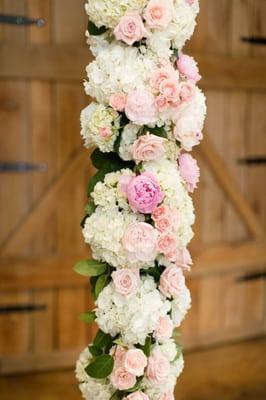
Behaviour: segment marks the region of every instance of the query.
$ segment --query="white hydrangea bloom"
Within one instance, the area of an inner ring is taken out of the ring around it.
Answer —
[[[153,277],[146,276],[141,278],[141,284],[137,294],[126,299],[115,291],[113,282],[106,286],[100,294],[97,301],[97,306],[96,313],[97,317],[96,321],[102,331],[113,336],[120,334],[124,343],[130,346],[137,343],[144,344],[147,336],[153,332],[160,317],[167,315],[171,307],[170,303],[159,291]]]
[[[137,138],[137,134],[140,128],[140,126],[132,124],[127,124],[124,129],[122,133],[120,145],[119,150],[119,155],[124,161],[132,160],[132,155],[130,149],[134,142]]]
[[[171,302],[171,308],[172,306],[171,313],[171,317],[175,327],[179,327],[184,319],[187,313],[191,306],[191,295],[189,290],[185,285],[183,292]]]
[[[86,41],[89,46],[90,46],[90,50],[94,57],[97,57],[103,50],[107,49],[110,45],[110,39],[109,32],[107,32],[101,35],[90,35],[88,31],[86,31],[85,35],[87,39]]]
[[[84,140],[85,147],[89,148],[93,146],[97,146],[103,152],[110,152],[113,150],[116,139],[118,137],[120,124],[120,117],[118,113],[110,107],[106,107],[101,104],[92,103],[81,111],[81,135]]]

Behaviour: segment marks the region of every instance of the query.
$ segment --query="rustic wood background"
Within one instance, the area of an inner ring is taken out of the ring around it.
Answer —
[[[0,25],[0,120],[1,138],[0,161],[25,161],[48,164],[48,172],[14,173],[1,173],[0,198],[1,219],[0,234],[0,306],[21,305],[45,306],[44,310],[20,313],[16,312],[0,315],[0,373],[57,368],[73,365],[78,353],[91,339],[93,331],[78,320],[79,313],[93,307],[86,280],[75,275],[72,271],[73,263],[86,253],[79,227],[86,199],[86,183],[91,172],[87,151],[83,149],[79,134],[79,112],[90,101],[83,93],[84,66],[92,59],[85,44],[86,17],[83,8],[84,0],[0,0],[0,13],[20,14],[44,18],[47,22],[43,28]],[[266,48],[241,42],[243,36],[266,36],[266,0],[201,0],[201,12],[196,33],[186,49],[188,53],[196,56],[199,61],[203,78],[201,85],[207,94],[209,108],[206,126],[206,140],[194,153],[203,168],[200,187],[195,196],[197,212],[196,237],[191,247],[195,260],[195,268],[189,279],[193,298],[193,308],[183,326],[183,342],[189,348],[265,334],[265,282],[259,278],[265,271],[265,243],[263,239],[266,219],[265,164],[245,165],[239,161],[248,157],[265,156],[266,150]],[[258,279],[242,280],[245,276],[254,277]]]

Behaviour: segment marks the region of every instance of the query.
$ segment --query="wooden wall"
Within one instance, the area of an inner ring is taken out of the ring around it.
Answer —
[[[91,171],[87,152],[83,150],[79,134],[79,112],[89,102],[83,92],[82,82],[85,64],[89,62],[90,55],[85,45],[86,16],[83,10],[83,0],[0,0],[0,13],[22,14],[46,18],[47,24],[43,28],[0,25],[0,124],[1,134],[0,161],[27,161],[37,163],[48,163],[48,172],[19,173],[1,173],[0,200],[1,217],[0,236],[0,306],[15,305],[45,305],[45,310],[30,312],[16,312],[0,315],[0,372],[50,368],[72,365],[79,350],[88,343],[93,332],[77,319],[79,313],[92,307],[86,280],[78,277],[72,271],[72,264],[85,253],[79,226],[85,202],[86,182]],[[191,347],[262,334],[265,330],[265,285],[262,279],[247,281],[238,280],[244,275],[261,274],[265,267],[265,251],[262,232],[265,227],[265,165],[243,165],[239,160],[250,156],[265,156],[266,48],[243,43],[239,38],[249,35],[266,35],[266,0],[201,0],[201,11],[195,36],[186,49],[189,54],[197,54],[203,75],[202,86],[206,92],[209,110],[206,126],[207,139],[195,153],[202,167],[201,185],[195,197],[197,211],[196,234],[192,249],[195,259],[195,269],[190,278],[193,300],[193,308],[184,325],[184,343]]]

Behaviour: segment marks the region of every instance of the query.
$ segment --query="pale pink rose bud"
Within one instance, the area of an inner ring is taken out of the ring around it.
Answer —
[[[133,144],[131,150],[132,155],[134,160],[138,163],[142,161],[150,161],[155,160],[163,156],[165,151],[163,143],[164,143],[164,139],[154,135],[148,133],[139,137]]]
[[[152,213],[157,206],[163,201],[164,195],[156,178],[152,174],[148,173],[144,173],[132,178],[129,182],[126,190],[128,201],[133,211],[148,214]]]
[[[174,394],[170,392],[166,392],[168,393],[165,393],[161,396],[159,400],[175,400]]]
[[[113,94],[110,98],[110,103],[109,103],[111,107],[115,110],[120,112],[124,111],[126,103],[126,96],[125,94],[117,93],[118,94]]]
[[[195,85],[192,83],[188,81],[186,82],[181,82],[179,86],[179,97],[181,102],[184,103],[186,102],[187,104],[192,99],[195,93]]]
[[[156,109],[154,96],[149,92],[145,90],[138,89],[131,92],[128,94],[125,110],[125,112],[129,120],[135,124],[140,125],[152,124],[156,122],[156,115],[157,111]]]
[[[161,276],[160,281],[159,289],[167,298],[176,297],[183,291],[185,284],[185,279],[181,269],[177,267],[173,266],[166,268]]]
[[[175,262],[177,266],[185,270],[190,270],[193,263],[192,260],[190,253],[186,248],[182,249],[179,249],[177,250],[176,255]]]
[[[161,383],[166,379],[169,373],[170,369],[170,364],[167,358],[163,356],[160,352],[154,352],[154,354],[153,355],[149,357],[148,361],[147,374],[148,379],[154,384]]]
[[[144,373],[144,369],[146,368],[147,364],[147,358],[141,349],[131,349],[127,351],[125,358],[124,365],[127,371],[132,374],[138,377],[143,375]]]
[[[165,255],[166,258],[170,261],[175,261],[176,256],[176,252],[178,244],[175,236],[170,234],[166,234],[168,233],[161,235],[158,240],[158,247],[160,252]]]
[[[161,317],[160,317],[158,322],[156,326],[154,332],[154,338],[161,342],[165,341],[171,337],[173,333],[174,326],[172,321],[168,315],[165,316]]]
[[[122,244],[127,253],[128,259],[132,262],[149,262],[153,261],[156,256],[158,251],[157,246],[157,231],[149,224],[142,222],[130,224],[126,230],[122,239]]]
[[[123,367],[117,367],[119,368],[113,370],[112,374],[110,376],[110,381],[113,386],[117,389],[123,391],[121,390],[126,390],[130,389],[135,386],[136,382],[136,376],[130,373]]]
[[[172,14],[172,1],[170,0],[150,0],[145,11],[145,12],[144,16],[148,25],[152,28],[156,28],[167,27],[167,26],[171,20]]]
[[[119,23],[116,27],[114,31],[115,38],[118,40],[122,40],[123,41],[127,44],[131,46],[134,43],[141,40],[142,38],[147,36],[147,32],[144,26],[142,19],[140,15],[136,13],[129,13],[124,16],[121,19]]]
[[[160,88],[160,92],[161,94],[167,101],[171,106],[177,106],[181,103],[180,98],[180,89],[175,79],[166,79],[161,83]]]
[[[110,352],[110,355],[114,357],[114,366],[116,370],[119,367],[124,366],[124,361],[127,350],[123,347],[118,345],[114,346],[113,346]]]
[[[201,78],[197,64],[193,57],[186,55],[182,54],[177,61],[177,66],[181,75],[194,82],[194,83],[198,82]]]
[[[198,181],[199,183],[200,171],[197,162],[190,154],[186,153],[180,155],[179,160],[179,168],[181,177],[183,178],[186,183],[188,191],[193,192],[197,186]]]
[[[142,392],[138,391],[136,392],[135,392],[131,394],[126,397],[125,396],[123,400],[150,400],[150,398],[145,394]]]
[[[111,128],[107,127],[104,127],[100,128],[100,136],[103,138],[110,138],[108,137],[112,136],[112,132]]]
[[[137,293],[139,287],[140,281],[140,279],[139,270],[125,269],[121,269],[113,272],[112,275],[113,280],[115,287],[116,292],[126,297],[126,298],[131,296]]]

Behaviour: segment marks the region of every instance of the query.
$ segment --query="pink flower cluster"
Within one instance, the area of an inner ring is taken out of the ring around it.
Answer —
[[[179,160],[179,168],[181,176],[184,180],[186,182],[187,188],[189,192],[193,192],[197,186],[198,181],[199,183],[200,171],[197,162],[190,154],[185,153],[180,155]]]
[[[132,144],[131,151],[134,160],[137,164],[143,161],[151,161],[156,160],[163,156],[165,152],[164,144],[165,140],[162,138],[149,133],[141,136]]]

